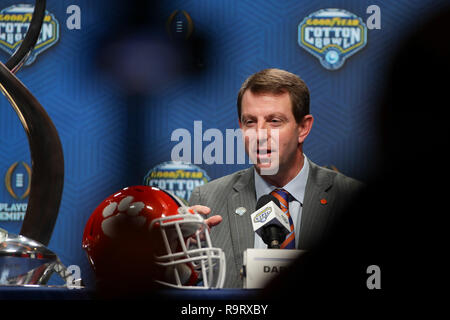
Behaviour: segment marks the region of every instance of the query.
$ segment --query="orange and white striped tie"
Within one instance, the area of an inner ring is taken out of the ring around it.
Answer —
[[[287,235],[285,240],[283,242],[280,247],[282,249],[295,249],[295,237],[294,226],[293,221],[289,212],[289,197],[290,195],[286,190],[282,189],[275,189],[270,193],[274,196],[280,201],[282,211],[285,213],[288,218],[291,232]]]

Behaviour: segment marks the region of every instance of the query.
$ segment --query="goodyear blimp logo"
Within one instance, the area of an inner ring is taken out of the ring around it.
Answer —
[[[178,197],[182,199],[187,203],[193,190],[198,186],[203,185],[211,180],[205,171],[199,167],[188,162],[178,161],[167,161],[169,162],[164,162],[152,168],[144,178],[144,185],[156,187],[168,191],[170,191]]]
[[[30,25],[33,13],[34,7],[33,5],[25,4],[17,4],[0,10],[0,48],[11,55],[16,51],[24,39]],[[54,15],[45,10],[45,14],[40,34],[34,49],[25,64],[25,65],[29,65],[35,60],[37,55],[41,53],[56,44],[59,39],[59,24]]]
[[[354,14],[342,9],[322,9],[311,14],[305,18],[298,26],[298,44],[307,51],[319,59],[321,63],[326,69],[335,70],[343,66],[346,59],[360,50],[367,44],[367,28],[362,19],[358,17]]]

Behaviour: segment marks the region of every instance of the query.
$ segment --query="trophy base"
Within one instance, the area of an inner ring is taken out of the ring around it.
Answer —
[[[40,243],[21,235],[11,234],[0,228],[0,286],[16,286],[29,287],[44,286],[49,287],[47,284],[52,275],[58,275],[63,284],[55,287],[81,287],[81,279],[74,279],[72,273],[62,264],[57,255]]]

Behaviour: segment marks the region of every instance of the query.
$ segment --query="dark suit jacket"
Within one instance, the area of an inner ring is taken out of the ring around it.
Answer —
[[[201,204],[211,208],[211,215],[221,215],[223,220],[219,225],[212,228],[211,233],[211,238],[214,246],[222,248],[225,252],[227,269],[224,288],[242,288],[240,273],[243,261],[243,252],[248,248],[254,248],[254,234],[250,217],[256,206],[256,197],[254,181],[254,169],[251,167],[220,178],[198,187],[194,190],[189,200],[189,205]],[[310,250],[317,246],[321,241],[346,204],[362,187],[361,183],[340,173],[318,166],[309,160],[310,168],[305,193],[302,213],[299,243],[299,249]],[[243,207],[248,210],[241,216],[236,213],[236,208]]]

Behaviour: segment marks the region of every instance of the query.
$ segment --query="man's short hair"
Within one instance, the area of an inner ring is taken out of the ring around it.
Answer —
[[[239,91],[237,101],[238,115],[239,119],[241,118],[242,100],[244,93],[248,90],[255,94],[263,93],[282,94],[288,91],[292,105],[292,111],[297,123],[300,123],[304,116],[310,113],[310,97],[309,90],[305,82],[296,75],[284,70],[271,68],[273,69],[264,69],[248,77],[242,85]]]

